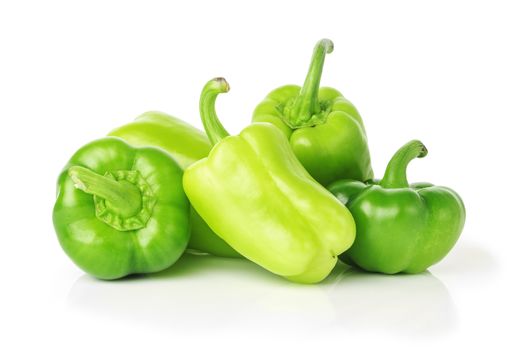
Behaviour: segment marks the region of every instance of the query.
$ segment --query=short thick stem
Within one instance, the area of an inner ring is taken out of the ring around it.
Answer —
[[[407,171],[407,167],[410,161],[416,158],[421,158],[427,155],[428,151],[424,144],[421,141],[413,140],[401,147],[394,155],[389,162],[383,178],[380,183],[381,186],[385,188],[404,188],[409,187],[406,171]]]
[[[205,85],[201,93],[199,106],[201,119],[206,133],[209,138],[211,143],[214,145],[224,138],[230,135],[229,134],[220,122],[215,110],[215,102],[218,94],[228,92],[229,90],[229,86],[227,82],[224,78],[214,78]]]
[[[290,123],[295,125],[304,124],[316,114],[320,113],[320,106],[318,98],[321,77],[326,54],[331,53],[333,50],[334,46],[332,41],[328,39],[322,39],[316,44],[306,78],[299,94],[288,112],[288,116]]]
[[[106,176],[99,175],[91,170],[81,166],[73,166],[69,168],[68,173],[77,189],[104,199],[113,211],[124,217],[129,217],[139,212],[142,206],[142,199],[141,193],[138,187],[128,182],[120,182]]]

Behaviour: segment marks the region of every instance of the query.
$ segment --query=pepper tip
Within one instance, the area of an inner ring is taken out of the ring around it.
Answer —
[[[211,80],[216,83],[216,84],[219,89],[220,92],[228,92],[230,89],[230,87],[228,83],[225,78],[221,77],[217,77]]]
[[[424,143],[419,140],[416,139],[411,141],[405,145],[414,145],[414,147],[416,154],[416,158],[422,158],[428,155],[428,150]]]
[[[72,166],[68,169],[67,173],[73,182],[73,184],[75,188],[80,190],[85,191],[87,188],[85,184],[80,178],[78,172],[78,168],[80,168],[76,166]]]
[[[326,53],[331,53],[334,49],[334,45],[333,41],[327,38],[324,38],[320,40],[319,43],[321,45],[325,48]]]
[[[418,141],[418,142],[420,146],[420,150],[418,156],[418,158],[422,158],[428,155],[428,150],[426,146],[420,141]]]

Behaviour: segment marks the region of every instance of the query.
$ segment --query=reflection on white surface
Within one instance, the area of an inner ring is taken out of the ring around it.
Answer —
[[[461,283],[463,281],[465,286],[473,288],[480,286],[486,281],[490,282],[498,277],[499,263],[495,257],[486,249],[475,243],[466,242],[461,244],[458,243],[445,259],[439,264],[432,267],[431,269],[436,274],[443,274],[444,278],[451,278]]]
[[[364,273],[357,270],[351,269],[340,274],[336,282],[337,289],[331,291],[330,298],[340,316],[338,324],[348,329],[385,331],[396,333],[422,335],[443,333],[451,330],[456,326],[457,313],[449,292],[443,283],[429,272],[413,275],[394,275],[394,276]]]
[[[75,282],[69,294],[69,307],[124,322],[143,322],[160,326],[182,328],[187,331],[209,327],[218,330],[224,327],[249,327],[277,329],[297,329],[303,331],[332,327],[347,331],[370,331],[376,329],[397,333],[439,334],[449,330],[455,326],[455,309],[449,293],[444,284],[431,274],[387,276],[360,272],[340,263],[328,278],[320,285],[298,285],[271,274],[246,260],[201,256],[185,255],[172,268],[160,273],[110,282],[100,281],[84,275]]]

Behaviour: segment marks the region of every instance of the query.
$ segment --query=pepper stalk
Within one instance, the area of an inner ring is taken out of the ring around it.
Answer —
[[[315,122],[313,117],[319,117],[322,112],[318,97],[319,88],[326,54],[332,53],[334,46],[332,41],[328,39],[322,39],[316,44],[306,78],[298,96],[289,104],[284,109],[285,122],[292,128],[298,128],[306,126],[314,125]]]
[[[217,95],[228,92],[230,88],[225,78],[219,77],[211,80],[204,86],[201,94],[199,108],[200,106],[200,114],[203,125],[210,142],[214,145],[230,134],[227,131],[220,122],[215,110],[215,103]]]
[[[411,160],[424,157],[429,153],[426,147],[420,140],[412,140],[400,148],[392,157],[388,164],[383,178],[380,183],[380,186],[387,188],[405,188],[409,187],[406,171],[407,171],[407,167]]]

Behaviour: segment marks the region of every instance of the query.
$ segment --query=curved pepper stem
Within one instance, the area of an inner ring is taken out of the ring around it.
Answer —
[[[398,150],[391,159],[388,164],[383,178],[380,182],[380,185],[385,188],[405,188],[409,187],[406,173],[407,167],[410,161],[416,158],[422,158],[427,155],[428,151],[424,144],[420,141],[414,140],[407,143]]]
[[[221,77],[210,80],[206,85],[205,85],[201,93],[199,106],[201,119],[205,130],[210,142],[214,145],[224,138],[230,135],[229,134],[220,122],[215,110],[215,103],[217,95],[221,93],[225,93],[229,91],[229,85],[225,79]]]
[[[142,194],[138,187],[128,182],[120,182],[106,176],[99,175],[91,170],[81,166],[73,166],[68,169],[68,174],[71,178],[76,188],[86,193],[94,195],[105,200],[112,210],[123,217],[129,217],[139,212],[142,207]]]
[[[326,54],[332,53],[334,46],[332,41],[328,39],[321,39],[315,46],[310,66],[304,83],[299,94],[290,108],[287,113],[288,120],[291,125],[298,126],[304,124],[311,119],[313,115],[318,114],[321,110],[318,98],[321,77]]]

